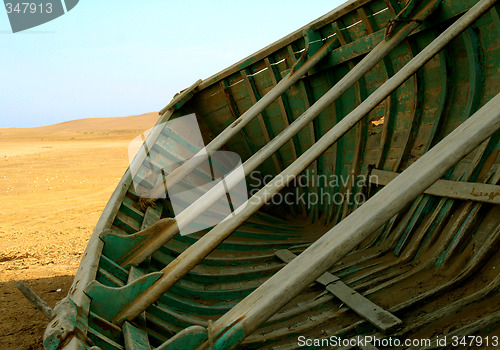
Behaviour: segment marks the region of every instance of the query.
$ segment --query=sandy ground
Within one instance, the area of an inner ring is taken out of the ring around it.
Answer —
[[[16,281],[23,281],[52,306],[66,295],[84,249],[103,208],[128,165],[128,145],[140,132],[153,126],[159,116],[156,112],[139,116],[119,118],[98,118],[79,120],[38,128],[18,128],[0,129],[0,340],[0,349],[42,349],[41,340],[47,321],[22,295],[15,286]]]

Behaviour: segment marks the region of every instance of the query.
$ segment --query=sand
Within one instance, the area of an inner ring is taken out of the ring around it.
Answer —
[[[112,192],[128,166],[128,146],[131,140],[141,132],[153,126],[158,118],[158,113],[149,113],[139,116],[116,118],[95,118],[71,121],[54,125],[36,128],[16,128],[0,129],[0,331],[0,349],[42,349],[41,341],[47,321],[22,295],[15,287],[15,281],[22,280],[52,306],[66,295],[88,240],[99,217]]]

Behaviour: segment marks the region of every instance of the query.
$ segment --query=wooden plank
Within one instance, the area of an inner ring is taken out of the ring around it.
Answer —
[[[402,323],[402,321],[394,315],[375,304],[339,280],[339,281],[333,283],[326,286],[326,289],[337,297],[359,315],[383,332],[388,333],[398,328]]]
[[[135,320],[136,324],[135,326],[128,322],[125,322],[123,326],[123,333],[125,349],[128,350],[150,350],[150,346],[148,336],[146,329],[146,313],[144,312]],[[128,278],[128,283],[131,283],[147,274],[147,273],[144,269],[131,266]]]
[[[133,266],[132,266],[129,273],[128,278],[127,284],[131,283],[140,278],[146,275],[147,273],[144,269]]]
[[[123,326],[123,333],[125,349],[128,350],[151,350],[148,337],[145,331],[134,326],[130,322],[125,322]]]
[[[95,338],[90,337],[90,338],[94,344],[100,348],[113,349],[120,350],[124,350],[125,348],[116,342],[110,339],[101,333],[89,326],[88,331],[89,335],[93,335],[94,337]]]
[[[398,318],[374,303],[351,288],[344,283],[336,276],[327,272],[326,272],[315,280],[326,287],[326,289],[338,298],[355,312],[383,332],[387,333],[397,328],[402,325],[402,321]],[[286,249],[275,252],[275,254],[278,258],[286,263],[290,262],[297,256]]]
[[[277,98],[277,99],[281,113],[281,117],[282,117],[285,128],[289,126],[289,123],[287,109],[284,102],[283,95]],[[264,60],[272,81],[272,82],[275,87],[278,83],[274,69],[268,57],[264,59]],[[293,138],[289,141],[293,159],[296,160],[297,158],[297,152]],[[297,141],[298,144],[298,138]]]
[[[146,210],[143,222],[141,227],[141,231],[150,227],[160,220],[161,216],[161,212],[157,209],[150,206],[146,209]]]
[[[500,204],[500,186],[481,183],[474,183],[458,181],[442,180],[438,180],[423,193],[436,196],[458,199],[477,201],[487,203],[496,204]],[[374,169],[369,178],[370,183],[381,185],[386,185],[396,178],[399,174],[395,172]]]
[[[140,231],[140,225],[136,220],[120,211],[119,211],[116,217],[114,224],[129,233],[135,233],[139,231]]]

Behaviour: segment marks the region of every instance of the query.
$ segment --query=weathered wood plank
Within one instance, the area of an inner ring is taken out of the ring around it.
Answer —
[[[150,346],[147,334],[145,331],[134,326],[128,322],[125,322],[123,326],[123,333],[125,349],[128,350],[150,350]]]
[[[53,309],[41,298],[27,286],[23,282],[19,281],[16,284],[16,286],[31,303],[46,317],[49,321],[53,319],[56,315]]]
[[[123,326],[123,333],[125,349],[128,350],[150,350],[150,346],[148,336],[146,329],[146,313],[144,312],[135,320],[136,324],[135,326],[128,322],[125,322]],[[146,275],[147,273],[144,269],[132,266],[130,270],[127,283],[131,283]]]
[[[150,227],[160,220],[161,216],[161,212],[157,209],[150,206],[146,209],[146,210],[143,222],[141,227],[141,231]]]
[[[326,272],[315,280],[326,287],[326,289],[338,298],[355,312],[380,330],[387,333],[397,328],[402,325],[402,321],[398,318],[374,303],[351,288],[341,281],[338,277]],[[278,258],[286,263],[290,262],[297,256],[286,249],[275,252],[275,254]]]
[[[445,180],[438,180],[425,191],[424,193],[436,196],[452,198],[456,199],[469,200],[495,204],[500,204],[500,186],[488,184]],[[370,183],[381,185],[386,185],[396,178],[399,174],[395,172],[374,169],[369,179]]]
[[[93,335],[95,337],[90,337],[90,338],[94,344],[100,348],[113,349],[120,350],[124,350],[125,348],[116,342],[114,340],[110,339],[101,333],[91,327],[89,327],[88,332],[89,335]]]

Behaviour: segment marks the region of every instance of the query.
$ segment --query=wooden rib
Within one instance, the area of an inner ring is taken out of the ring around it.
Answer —
[[[470,116],[477,110],[483,86],[482,72],[481,70],[483,65],[480,61],[479,55],[478,36],[470,26],[466,31],[463,32],[462,36],[464,40],[466,50],[468,58],[469,70],[469,86],[468,99],[465,111],[465,115]]]
[[[398,0],[385,0],[385,2],[390,11],[392,16],[396,16],[401,10],[400,4],[399,4]]]
[[[309,92],[305,84],[303,79],[300,79],[298,84],[303,93],[306,110],[310,108]],[[288,45],[287,48],[292,67],[297,61],[295,54],[294,49],[292,45]],[[313,140],[311,144],[314,144],[316,141],[314,126],[314,119],[313,122],[309,123],[307,127],[311,135],[312,140]],[[313,170],[316,175],[317,173],[317,159],[307,168]],[[306,192],[313,191],[317,191],[317,189],[313,189],[307,188],[304,190],[303,187],[300,187],[300,192],[305,191]],[[309,211],[309,215],[314,215],[314,213],[318,206],[316,206],[311,210]],[[307,210],[303,204],[301,203],[304,208],[304,214],[306,214]],[[300,131],[297,135],[298,138]]]
[[[362,160],[367,138],[368,128],[368,115],[358,123],[356,128],[357,138],[356,147],[354,151],[354,155],[352,173],[352,177],[360,173]],[[355,87],[357,104],[360,104],[367,96],[365,77],[364,77],[354,84]],[[371,23],[366,16],[366,12],[365,12],[363,8],[359,8],[358,12],[362,21],[366,20],[365,24],[368,29],[369,26],[373,32],[373,29]],[[351,59],[348,64],[351,69],[354,68],[354,64]],[[359,203],[354,203],[353,209],[355,210],[359,205]],[[355,183],[354,191],[358,191],[360,190]],[[339,40],[343,35],[339,30]],[[351,43],[353,38],[348,38]],[[352,190],[352,182],[348,182],[350,183]],[[347,36],[345,40],[347,42]],[[362,14],[365,15],[363,18]]]
[[[380,142],[380,151],[379,158],[375,164],[375,168],[384,168],[384,164],[388,153],[390,148],[393,131],[393,121],[395,114],[395,106],[394,99],[395,93],[391,93],[385,100],[384,115],[384,122]],[[391,65],[389,59],[385,58],[382,61],[386,74],[388,80],[394,73]]]
[[[361,8],[358,8],[357,12],[360,18],[365,25],[366,30],[368,35],[373,34],[375,31],[372,23],[370,19],[368,18],[367,11],[368,10],[363,7],[359,7]]]
[[[337,223],[343,219],[346,215],[347,209],[347,207],[345,200],[339,207],[338,205],[338,210],[335,216],[335,223]],[[344,37],[341,33],[340,29],[336,22],[332,22],[332,24],[331,25],[342,47],[346,45],[346,41]],[[336,104],[340,102],[340,99],[335,102]],[[340,140],[337,142],[339,143],[342,141]]]
[[[250,98],[253,105],[258,101],[253,85],[250,81],[249,77],[246,71],[242,70],[240,73],[243,78],[246,87]],[[257,116],[257,120],[260,126],[263,135],[265,140],[265,144],[269,143],[271,140],[270,132],[273,132],[268,129],[267,123],[264,120],[263,115],[264,111]],[[282,168],[280,162],[277,157],[276,153],[272,155],[272,160],[275,168],[278,173],[282,172]]]
[[[286,110],[284,99],[283,101],[283,95],[278,97],[277,101],[280,108],[281,114],[285,128],[290,125],[288,117],[287,108]],[[278,84],[278,82],[274,68],[270,62],[269,58],[265,58],[264,61],[265,63],[271,78],[271,80],[274,86]],[[293,157],[293,161],[297,159],[297,152],[295,144],[298,140],[295,135],[289,142]]]
[[[285,128],[289,127],[290,123],[289,124],[290,116],[287,111],[288,109],[288,105],[285,105],[285,99],[284,94],[278,97],[277,101],[280,108],[281,115]],[[300,145],[297,134],[288,141],[292,155],[292,163],[298,158],[297,149],[301,150],[300,149]],[[275,87],[278,83],[275,70],[268,57],[265,57],[264,61],[270,75],[273,84]],[[290,205],[290,210],[295,217],[296,211],[294,207]],[[302,205],[302,211],[304,215],[306,211],[305,206]],[[283,167],[288,165],[284,164],[283,157],[282,158]]]
[[[483,142],[475,151],[475,155],[470,164],[469,169],[459,176],[463,177],[463,181],[469,181],[473,175],[474,171],[479,165],[484,155],[487,150],[491,138],[489,138]],[[490,155],[486,155],[487,158]]]
[[[423,80],[421,70],[419,70],[413,77],[413,105],[411,118],[409,118],[411,126],[407,128],[405,138],[405,143],[396,161],[393,166],[393,171],[402,170],[403,164],[409,153],[413,144],[414,137],[418,131],[418,128],[422,110],[420,107],[420,101],[422,101],[424,97]],[[405,43],[409,57],[409,61],[415,57],[417,51],[413,43],[406,39]]]
[[[363,137],[363,130],[366,130],[367,126],[365,117],[356,125],[356,131],[357,139],[354,154],[354,158],[351,165],[351,173],[348,175],[354,176],[359,173],[362,159],[362,153],[364,149],[365,141],[366,137]],[[332,22],[332,26],[334,31],[342,46],[348,44],[351,40],[347,33],[344,35],[339,27],[344,27],[343,23],[340,19],[336,22]],[[362,102],[362,95],[366,96],[366,92],[364,93],[365,89],[361,87],[363,78],[354,84],[356,97],[356,101],[358,105]],[[346,202],[343,206],[341,220],[347,216],[350,210],[350,205]],[[349,193],[353,193],[353,181],[349,181],[346,189]],[[354,69],[354,64],[351,59],[348,63],[350,69]]]
[[[233,96],[226,80],[222,80],[219,85],[222,91],[226,101],[228,108],[233,119],[236,120],[239,118],[240,114],[237,106]],[[255,150],[246,130],[243,128],[240,133],[244,140],[244,144],[246,148],[249,155],[255,154]]]
[[[304,102],[306,107],[305,110],[309,109],[311,105],[310,101],[312,98],[310,90],[306,85],[304,81],[304,79],[300,79],[298,83],[301,90],[302,90],[304,97]],[[287,48],[290,58],[292,65],[296,63],[297,59],[295,55],[294,49],[292,45],[289,45]],[[311,134],[312,139],[315,140],[312,142],[313,144],[316,140],[314,126],[313,127],[314,120],[313,123],[309,123],[308,127]]]
[[[331,170],[333,175],[336,174],[337,168],[337,146],[340,140],[331,146],[332,152],[332,168]],[[329,205],[327,209],[326,214],[325,225],[330,224],[334,218],[334,205]],[[331,72],[326,72],[326,78],[329,86],[334,86],[336,82],[333,79]],[[334,116],[332,125],[335,125],[338,121],[338,117],[337,119],[338,113],[337,114],[336,102],[333,107],[334,112],[332,113]],[[336,189],[334,185],[329,191],[332,196]]]
[[[465,205],[464,211],[468,214],[463,223],[458,229],[454,238],[454,239],[448,247],[443,253],[441,257],[442,264],[446,264],[451,258],[456,250],[463,240],[470,237],[469,233],[473,227],[479,215],[479,210],[483,207],[483,203],[470,202]],[[492,177],[490,183],[492,184],[490,185],[485,184],[485,186],[491,186],[497,188],[498,199],[497,204],[500,203],[500,186],[496,186],[500,178],[500,168],[497,168],[496,172]]]
[[[385,101],[384,114],[384,120],[383,129],[381,134],[380,145],[380,150],[379,157],[375,164],[375,168],[382,168],[382,162],[384,161],[390,145],[389,139],[392,134],[392,117],[394,104],[393,103],[393,94],[390,94]],[[367,30],[368,35],[373,34],[374,30],[373,24],[371,20],[371,12],[369,17],[368,14],[369,8],[368,10],[362,7],[358,9],[358,13],[364,24]],[[386,81],[393,75],[393,69],[388,57],[384,57],[382,61],[382,65],[385,69],[384,70],[386,73]]]

